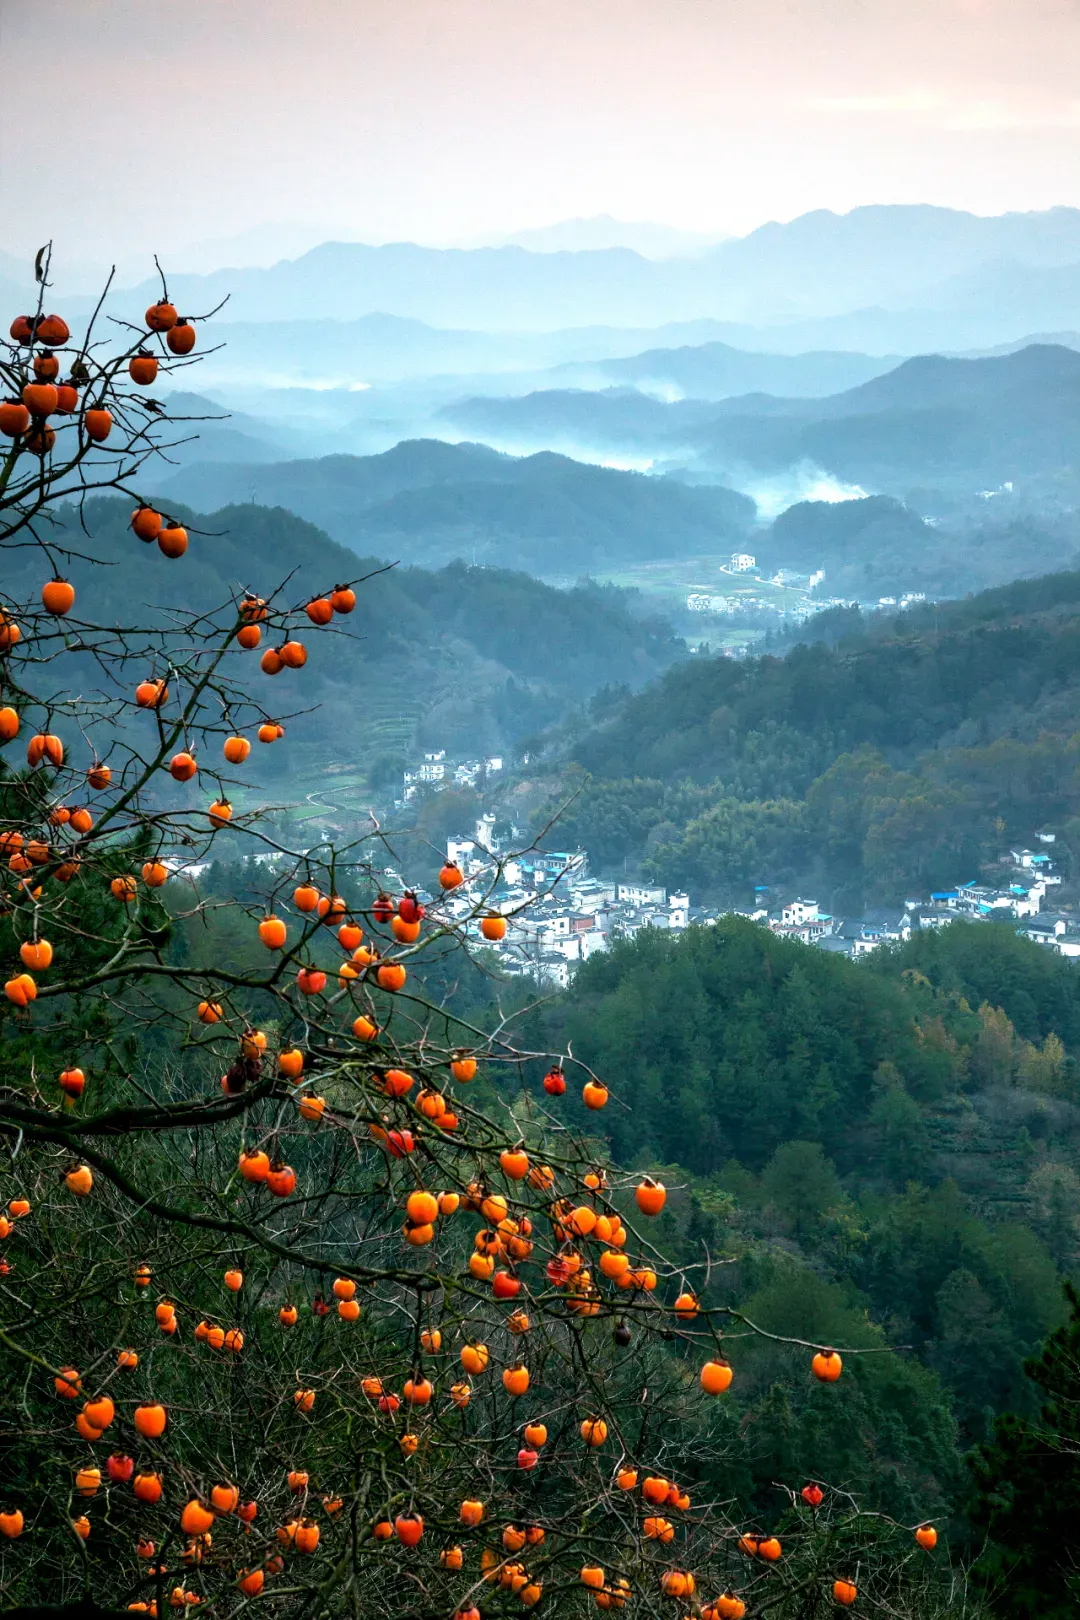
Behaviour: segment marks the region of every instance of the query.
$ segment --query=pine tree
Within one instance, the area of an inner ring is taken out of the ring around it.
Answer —
[[[1024,1371],[1045,1397],[1037,1418],[1002,1415],[996,1421],[993,1441],[978,1451],[973,1463],[976,1491],[972,1517],[977,1527],[987,1532],[991,1542],[974,1572],[1002,1616],[1038,1613],[1042,1620],[1072,1620],[1080,1605],[1080,1562],[1076,1529],[1080,1521],[1080,1295],[1070,1284],[1065,1287],[1071,1310],[1069,1320],[1048,1338],[1041,1357],[1030,1359]]]

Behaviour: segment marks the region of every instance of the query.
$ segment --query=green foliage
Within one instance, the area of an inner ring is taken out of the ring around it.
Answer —
[[[629,560],[675,555],[693,556],[735,546],[755,520],[752,500],[717,486],[689,487],[680,482],[583,463],[550,452],[519,458],[501,455],[479,444],[453,445],[431,440],[404,441],[385,454],[363,457],[340,455],[280,462],[267,466],[222,464],[185,469],[162,481],[167,497],[229,507],[254,497],[264,505],[290,508],[361,554],[406,558],[431,566],[464,556],[486,563],[505,563],[539,574],[576,578],[585,568],[623,568]]]
[[[593,775],[575,809],[575,831],[599,862],[648,858],[648,872],[668,884],[691,884],[705,895],[745,897],[748,882],[823,882],[848,904],[902,899],[976,877],[981,864],[998,857],[1007,838],[1029,838],[1047,820],[1067,824],[1080,809],[1080,734],[1075,733],[1075,694],[1080,678],[1080,575],[1063,574],[878,621],[850,621],[817,639],[813,624],[783,657],[701,660],[679,665],[570,745],[576,764]]]
[[[325,763],[351,761],[363,772],[370,760],[383,784],[389,779],[388,762],[421,745],[459,749],[474,757],[504,751],[527,732],[556,722],[607,681],[620,680],[635,688],[682,655],[685,649],[666,622],[637,612],[633,593],[580,584],[566,592],[502,568],[471,567],[459,561],[432,573],[418,568],[390,568],[345,548],[287,511],[243,504],[205,518],[182,511],[192,539],[183,562],[185,603],[205,611],[250,586],[257,573],[264,593],[291,578],[288,595],[331,589],[335,582],[380,570],[359,592],[355,611],[328,630],[302,632],[308,651],[302,705],[284,676],[273,682],[257,673],[258,652],[252,655],[253,683],[266,703],[281,704],[283,720],[295,707],[310,710],[279,767],[299,773],[318,768],[320,788],[334,796]],[[129,505],[100,497],[85,504],[86,539],[69,508],[61,509],[50,531],[51,544],[74,552],[63,564],[79,593],[80,612],[105,624],[128,624],[133,602],[150,604],[152,621],[160,624],[167,583],[158,551],[132,542]],[[31,550],[11,555],[7,588],[11,594],[34,594],[39,588],[37,559]],[[71,663],[93,677],[93,663],[75,654]]]
[[[905,1089],[901,1078],[892,1063],[887,1060],[879,1066],[878,1079],[881,1089],[870,1111],[869,1122],[875,1136],[879,1166],[893,1187],[902,1187],[909,1180],[916,1179],[926,1163],[929,1140],[921,1109]]]
[[[825,1213],[841,1201],[841,1185],[819,1142],[791,1141],[780,1145],[764,1169],[761,1179],[761,1190],[766,1200],[798,1240],[802,1241],[812,1236],[819,1227]]]
[[[642,864],[646,875],[672,888],[687,887],[698,893],[703,891],[743,889],[767,872],[773,882],[805,870],[811,859],[805,808],[796,801],[744,801],[726,796],[688,823],[680,835],[658,843]]]
[[[902,985],[780,938],[741,919],[728,916],[711,929],[693,929],[680,940],[652,930],[583,964],[557,1015],[577,1053],[594,1067],[620,1076],[619,1090],[631,1109],[610,1119],[614,1156],[627,1160],[644,1147],[659,1158],[705,1173],[733,1156],[756,1170],[786,1141],[815,1134],[831,1149],[850,1140],[850,1125],[868,1112],[876,1068],[885,1057],[897,1062],[915,1089],[934,1088],[938,1057],[921,1039]]]
[[[1036,1613],[1048,1620],[1072,1620],[1080,1603],[1080,1582],[1076,1560],[1076,1527],[1080,1517],[1080,1296],[1069,1287],[1070,1319],[1048,1339],[1041,1355],[1028,1363],[1025,1372],[1043,1400],[1038,1412],[1027,1417],[1003,1416],[995,1421],[993,1438],[973,1459],[975,1498],[972,1513],[975,1524],[988,1532],[992,1542],[975,1569],[976,1576],[992,1598],[994,1612],[1008,1617]]]
[[[832,1484],[869,1493],[884,1509],[905,1521],[941,1511],[960,1484],[956,1428],[946,1393],[934,1373],[903,1352],[878,1353],[849,1359],[838,1385],[823,1389],[788,1347],[750,1339],[739,1341],[740,1384],[745,1376],[746,1425],[752,1472],[759,1490],[767,1479],[820,1476]],[[770,1334],[798,1333],[816,1342],[888,1351],[884,1332],[869,1321],[856,1293],[786,1261],[769,1267],[764,1278],[741,1306],[749,1320]]]
[[[1016,1031],[1029,1041],[1043,1041],[1053,1032],[1071,1048],[1080,1047],[1080,980],[1070,962],[1022,938],[1008,925],[969,927],[962,925],[943,929],[918,931],[907,941],[870,958],[870,971],[892,978],[898,974],[921,975],[935,991],[958,995],[972,1008],[987,1004],[1005,1009]]]
[[[680,937],[649,929],[582,965],[571,987],[543,1017],[536,1042],[565,1043],[597,1071],[617,1077],[603,1123],[614,1159],[650,1168],[683,1191],[669,1198],[663,1241],[690,1268],[700,1262],[702,1241],[728,1261],[711,1287],[772,1332],[799,1317],[811,1342],[907,1345],[903,1356],[862,1359],[842,1381],[844,1419],[809,1386],[804,1399],[778,1389],[785,1352],[732,1344],[744,1409],[747,1489],[762,1490],[766,1475],[824,1453],[835,1459],[832,1479],[914,1515],[929,1486],[955,1508],[961,1491],[963,1447],[986,1438],[995,1413],[1028,1405],[1022,1362],[1059,1320],[1061,1271],[1080,1260],[1080,1116],[1064,1096],[1074,1060],[1054,1026],[1074,1030],[1076,990],[1067,964],[1005,928],[956,925],[857,962],[814,951],[733,916]]]

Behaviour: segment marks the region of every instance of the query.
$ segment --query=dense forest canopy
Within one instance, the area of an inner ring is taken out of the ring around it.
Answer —
[[[912,1349],[893,1379],[913,1379],[905,1395],[895,1382],[872,1394],[865,1385],[842,1423],[878,1433],[876,1457],[867,1464],[844,1450],[845,1478],[861,1477],[889,1500],[928,1467],[961,1523],[967,1488],[961,1454],[972,1441],[986,1439],[996,1410],[1035,1410],[1022,1365],[1062,1315],[1061,1281],[1080,1265],[1080,992],[1074,968],[1000,925],[974,930],[958,924],[854,963],[781,939],[745,920],[730,918],[677,939],[651,929],[582,966],[571,988],[542,1016],[545,1033],[620,1076],[620,1107],[608,1124],[613,1155],[621,1162],[677,1164],[683,1191],[669,1220],[688,1264],[703,1243],[734,1262],[715,1285],[758,1322],[764,1312],[778,1330],[810,1307],[833,1334],[858,1316]],[[789,1409],[765,1376],[750,1396],[746,1420],[761,1440],[781,1402],[785,1443],[804,1456],[823,1419],[813,1403]],[[939,1425],[933,1442],[911,1423],[912,1401]],[[830,1443],[843,1447],[851,1441],[829,1427]]]
[[[326,590],[340,579],[372,574],[347,627],[311,649],[304,708],[311,710],[286,770],[304,770],[328,751],[369,767],[388,753],[400,769],[405,751],[445,747],[476,757],[508,751],[521,735],[556,721],[593,691],[613,681],[636,688],[686,652],[666,621],[649,613],[635,593],[587,583],[563,592],[521,573],[454,562],[435,572],[358,557],[288,511],[246,504],[203,515],[178,509],[193,538],[185,563],[185,597],[192,608],[209,609],[227,591],[243,590],[256,575],[280,588]],[[79,522],[72,507],[59,510],[50,532],[57,546],[71,545],[88,556],[67,570],[89,608],[103,622],[124,623],[135,601],[160,620],[170,611],[152,549],[130,547],[130,506],[102,496],[86,502]],[[13,594],[28,588],[36,565],[30,551],[13,554],[7,574]],[[364,703],[356,702],[357,670],[368,685]]]
[[[1060,574],[868,621],[844,609],[821,615],[786,651],[738,661],[704,658],[682,663],[593,727],[556,740],[556,747],[590,778],[570,809],[566,826],[603,865],[638,859],[659,880],[718,897],[748,899],[753,883],[814,883],[856,905],[863,898],[896,902],[970,880],[1012,840],[1028,841],[1047,822],[1062,830],[1067,849],[1080,802],[1077,771],[1080,727],[1080,574]]]

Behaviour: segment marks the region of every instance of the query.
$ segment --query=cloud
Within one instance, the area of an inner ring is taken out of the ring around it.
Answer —
[[[946,120],[946,127],[957,132],[969,131],[1008,132],[1080,129],[1080,100],[1060,101],[1044,100],[1028,105],[1010,105],[1004,101],[976,100],[953,107]]]
[[[811,98],[805,103],[809,110],[843,114],[871,115],[918,114],[937,112],[947,105],[944,97],[923,91],[819,97]]]
[[[869,492],[859,485],[845,482],[811,461],[805,460],[771,477],[733,474],[725,479],[730,485],[753,498],[757,506],[759,520],[770,521],[794,504],[807,501],[834,504],[865,498]]]
[[[804,104],[808,112],[862,119],[911,119],[943,131],[959,132],[1006,132],[1080,129],[1080,99],[1043,94],[986,95],[976,86],[967,85],[947,92],[918,89],[809,97]]]

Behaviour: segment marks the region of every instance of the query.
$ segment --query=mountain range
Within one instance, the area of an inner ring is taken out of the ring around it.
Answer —
[[[811,352],[755,351],[748,335],[739,332],[740,344],[721,341],[729,324],[708,320],[669,323],[656,328],[580,327],[541,333],[446,329],[398,316],[371,313],[354,320],[306,319],[230,323],[212,333],[223,341],[200,363],[201,386],[352,391],[422,380],[433,395],[449,385],[458,393],[517,393],[558,385],[600,387],[629,382],[669,393],[716,399],[758,388],[794,394],[822,394],[852,385],[895,365],[903,354],[874,356],[843,350]]]
[[[795,397],[824,395],[851,388],[896,366],[903,356],[877,356],[841,351],[810,351],[793,355],[750,351],[717,340],[674,347],[649,348],[629,356],[572,363],[556,368],[551,375],[551,385],[599,388],[610,386],[632,387],[670,401],[683,397],[699,400],[723,399],[757,391]]]
[[[1033,330],[1080,325],[1080,211],[1065,208],[985,218],[952,210],[917,205],[860,207],[843,216],[820,210],[785,223],[774,222],[694,256],[655,261],[624,247],[533,253],[519,246],[437,249],[410,244],[324,243],[296,259],[196,276],[169,265],[171,292],[193,317],[229,298],[223,321],[347,320],[377,311],[443,326],[497,331],[546,330],[592,324],[644,326],[704,317],[761,325],[858,318],[881,338],[914,322],[954,332],[949,348],[1006,341]],[[130,314],[158,295],[158,284],[151,280],[117,292],[109,305]],[[9,263],[0,295],[24,298],[30,286],[29,266],[8,285]],[[869,347],[848,331],[843,341],[820,338],[805,347]],[[91,301],[84,297],[68,300],[69,318],[88,312]],[[884,346],[889,352],[912,352],[893,336]]]
[[[1080,537],[1069,507],[1080,499],[1080,477],[1073,448],[1080,430],[1080,353],[1062,346],[1042,345],[975,360],[922,356],[834,395],[804,399],[757,393],[724,400],[661,400],[631,388],[546,391],[522,397],[467,400],[445,410],[441,427],[464,440],[410,439],[374,455],[323,454],[318,426],[242,415],[196,423],[200,435],[148,473],[145,489],[165,502],[215,508],[250,501],[295,512],[361,554],[439,566],[455,558],[521,568],[554,579],[612,575],[641,563],[753,550],[768,570],[826,571],[826,593],[864,600],[911,590],[951,594],[1072,563]],[[802,490],[832,483],[835,493],[875,499],[804,500]],[[196,419],[215,408],[197,396],[177,396]],[[627,469],[652,466],[650,477]],[[763,519],[782,512],[770,529]]]
[[[1080,353],[1060,345],[1033,345],[1004,355],[971,360],[929,355],[915,358],[852,388],[824,398],[800,399],[757,393],[707,404],[696,399],[665,403],[636,389],[540,392],[517,399],[465,400],[443,410],[448,427],[523,452],[546,446],[609,458],[621,455],[715,477],[745,490],[761,478],[806,463],[819,467],[842,482],[876,492],[905,495],[915,488],[939,491],[953,503],[1008,484],[1023,497],[1066,499],[1080,492],[1075,446],[1080,423]]]
[[[618,247],[628,248],[646,258],[667,259],[699,254],[725,240],[730,232],[699,233],[644,221],[628,222],[602,214],[557,222],[546,226],[523,229],[513,233],[488,235],[474,242],[455,244],[461,246],[518,246],[534,252],[587,251]]]

